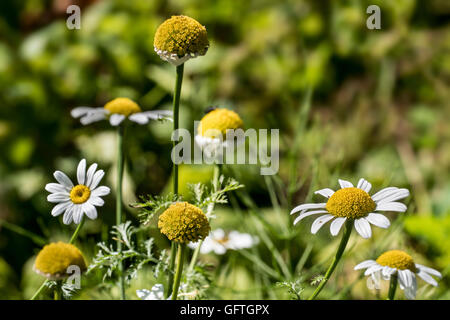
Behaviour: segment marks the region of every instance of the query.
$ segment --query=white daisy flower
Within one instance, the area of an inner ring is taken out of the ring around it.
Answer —
[[[441,278],[442,277],[441,273],[434,269],[415,263],[410,255],[400,250],[391,250],[382,254],[375,260],[366,260],[354,267],[355,270],[366,269],[364,275],[370,276],[375,285],[376,289],[380,287],[380,279],[389,280],[394,276],[396,276],[400,287],[405,293],[406,299],[415,299],[417,287],[416,275],[423,279],[426,282],[434,286],[438,286],[437,282],[431,275]]]
[[[86,160],[82,159],[79,163],[77,169],[77,178],[78,184],[74,185],[69,177],[61,171],[55,171],[54,176],[58,183],[48,183],[44,188],[51,193],[47,198],[49,202],[58,204],[51,211],[52,216],[57,216],[63,213],[63,224],[69,224],[73,221],[76,225],[80,223],[84,213],[89,218],[93,220],[97,218],[97,211],[96,206],[103,206],[104,201],[101,197],[110,194],[110,188],[105,186],[98,186],[105,173],[103,170],[97,170],[97,163],[92,164],[86,171]]]
[[[356,187],[351,183],[347,181],[338,179],[341,189],[335,191],[329,188],[322,189],[314,192],[329,199],[326,203],[317,203],[303,204],[296,207],[291,211],[291,215],[300,211],[300,215],[294,220],[294,225],[304,218],[312,215],[323,214],[313,222],[311,229],[311,234],[316,234],[319,229],[327,222],[333,220],[330,226],[330,231],[333,236],[336,236],[345,222],[349,219],[354,222],[355,229],[364,239],[371,238],[372,232],[370,224],[383,228],[387,228],[391,225],[388,219],[376,211],[387,211],[404,212],[408,209],[406,205],[396,201],[410,196],[409,190],[403,188],[389,187],[383,189],[371,196],[369,193],[372,187],[370,183],[364,179],[360,179]]]
[[[83,107],[85,106],[74,108],[71,112],[72,117],[76,118],[80,118],[80,122],[85,125],[102,120],[109,119],[110,124],[113,126],[118,126],[126,119],[142,125],[147,123],[151,120],[171,120],[172,112],[167,110],[142,111],[138,104],[127,98],[117,98],[107,103],[103,108]]]
[[[142,300],[164,300],[164,288],[163,284],[155,284],[151,289],[151,290],[146,289],[138,290],[136,292],[137,296]]]
[[[227,250],[239,250],[253,247],[255,245],[259,242],[259,239],[256,237],[246,233],[241,233],[237,231],[232,231],[227,233],[222,229],[217,229],[212,231],[209,236],[205,238],[202,245],[200,249],[200,253],[205,254],[212,252],[216,254],[221,255],[225,254]],[[195,243],[189,243],[188,245],[191,249],[195,249],[199,244],[199,242]]]

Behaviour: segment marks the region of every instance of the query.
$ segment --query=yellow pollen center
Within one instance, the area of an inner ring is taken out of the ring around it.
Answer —
[[[128,116],[132,114],[141,112],[141,108],[135,102],[130,99],[126,98],[117,98],[105,104],[104,108],[110,112],[112,114],[120,114],[126,116]]]
[[[234,129],[243,128],[243,122],[237,113],[233,111],[229,110],[225,108],[218,108],[208,113],[202,118],[198,127],[198,134],[204,137],[214,138],[221,134],[224,138],[228,129]]]
[[[368,193],[358,188],[351,187],[349,188],[344,188],[337,191],[330,197],[326,204],[326,208],[329,213],[337,217],[344,217],[354,219],[364,217],[375,209],[376,205]]]
[[[81,251],[73,245],[61,242],[47,244],[39,253],[36,259],[34,267],[37,272],[44,275],[49,278],[60,278],[68,276],[67,269],[70,266],[75,265],[79,267],[81,271],[85,271],[87,266]]]
[[[70,198],[74,204],[80,204],[85,202],[89,199],[91,192],[91,191],[87,186],[83,185],[78,185],[74,187],[73,187],[70,193]]]
[[[410,255],[400,250],[390,250],[380,255],[376,261],[380,265],[387,266],[401,270],[405,270],[408,269],[414,272],[416,271],[415,263]]]

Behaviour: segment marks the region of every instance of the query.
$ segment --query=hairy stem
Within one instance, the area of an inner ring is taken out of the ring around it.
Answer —
[[[117,169],[116,202],[116,225],[120,225],[123,221],[122,214],[122,188],[124,168],[124,149],[123,151],[124,143],[124,129],[123,125],[119,125],[117,132]],[[124,270],[123,263],[121,260],[119,263],[119,287],[122,301],[126,299],[125,293],[125,289]],[[117,242],[117,249],[120,256],[122,249],[122,243],[119,234],[119,238]]]
[[[174,147],[178,140],[178,136],[177,131],[179,128],[179,105],[180,101],[181,91],[184,69],[184,63],[176,67],[176,79],[173,100],[173,134],[172,138]],[[175,261],[176,247],[172,241],[169,262],[168,288],[165,294],[166,299],[170,295],[173,284],[174,276]],[[178,195],[178,165],[174,163],[173,168],[173,191],[174,195]]]
[[[183,269],[185,246],[182,242],[178,244],[177,257],[177,266],[173,285],[172,296],[171,300],[177,300],[177,297],[180,283]]]
[[[394,300],[395,295],[398,281],[397,276],[398,275],[392,275],[390,281],[390,283],[388,295],[388,300]]]

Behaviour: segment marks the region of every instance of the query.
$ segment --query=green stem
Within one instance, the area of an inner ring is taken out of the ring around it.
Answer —
[[[398,281],[397,276],[398,275],[392,275],[390,281],[390,283],[388,295],[388,300],[394,300],[395,295]]]
[[[19,226],[12,223],[10,223],[2,219],[0,219],[0,226],[5,228],[20,235],[24,236],[30,239],[36,244],[40,246],[42,246],[46,244],[46,240],[43,238]]]
[[[72,236],[69,242],[69,244],[73,244],[77,238],[79,233],[81,229],[84,224],[85,220],[85,217],[84,214],[80,223],[77,227]],[[35,300],[44,289],[49,280],[47,278],[31,298],[30,300]]]
[[[123,221],[122,212],[122,190],[124,167],[124,136],[125,130],[122,124],[117,129],[118,136],[117,141],[117,169],[116,202],[116,225],[120,225]],[[125,293],[125,289],[124,270],[123,263],[121,260],[119,263],[119,288],[122,301],[126,299]],[[119,235],[117,243],[117,249],[120,256],[122,252],[122,240]]]
[[[62,300],[62,296],[61,291],[62,281],[60,280],[58,280],[55,288],[54,289],[54,300]]]
[[[77,238],[79,233],[81,229],[84,224],[85,220],[85,217],[84,214],[80,222],[72,236],[69,242],[69,244],[73,244]]]
[[[173,285],[172,296],[171,300],[177,300],[177,297],[180,283],[183,269],[185,246],[182,242],[178,244],[177,257],[177,266]]]
[[[353,220],[348,218],[345,224],[345,229],[342,238],[335,256],[333,260],[324,277],[317,288],[313,293],[307,300],[314,300],[321,291],[331,276],[333,272],[341,258],[349,239],[353,226]]]
[[[213,181],[213,185],[214,191],[218,189],[219,176],[220,177],[222,170],[222,164],[218,164],[214,166]],[[198,245],[195,249],[189,266],[189,270],[192,271],[194,268],[198,259],[199,254],[204,240],[200,240],[199,244]],[[215,204],[213,203],[212,203],[208,206],[206,216],[209,217],[212,213],[214,209]]]
[[[184,69],[184,63],[176,67],[176,80],[173,99],[173,131],[176,132],[179,128],[179,105],[180,101],[181,91]],[[168,288],[165,294],[165,298],[169,297],[173,285],[174,277],[176,246],[172,241],[169,262]],[[173,170],[173,191],[174,195],[178,195],[178,165],[174,163]],[[173,146],[175,146],[179,137],[175,136],[173,140]]]

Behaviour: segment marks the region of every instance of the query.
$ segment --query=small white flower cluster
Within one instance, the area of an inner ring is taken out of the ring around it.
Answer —
[[[219,228],[211,232],[209,236],[204,240],[202,245],[200,249],[200,253],[205,254],[212,252],[216,254],[221,255],[225,254],[227,250],[238,250],[250,248],[259,243],[259,239],[256,237],[246,233],[241,233],[237,231],[231,231],[227,233],[222,229]],[[188,245],[191,249],[195,249],[199,244],[198,242],[196,243],[189,243]]]

